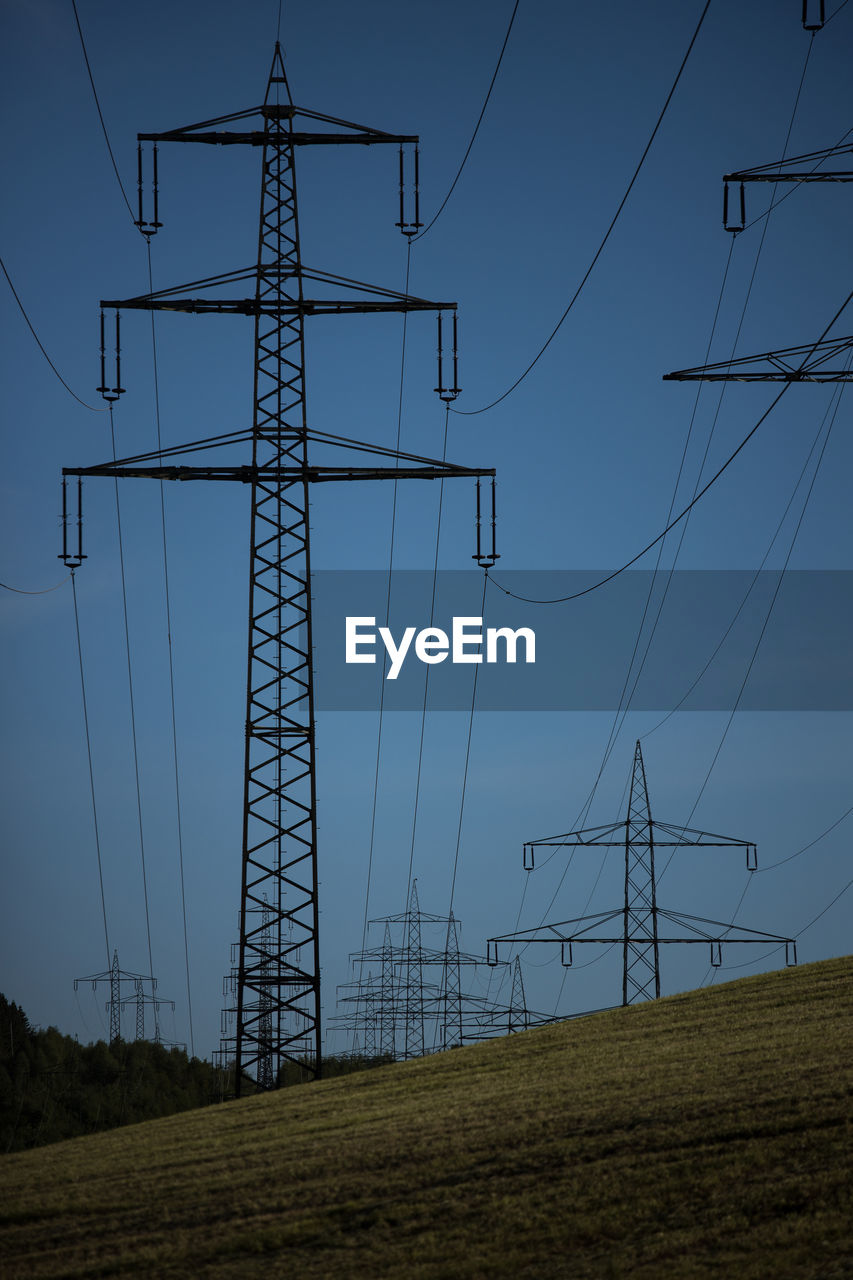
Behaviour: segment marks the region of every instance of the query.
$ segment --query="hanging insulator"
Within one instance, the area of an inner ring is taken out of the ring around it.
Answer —
[[[481,493],[480,478],[475,479],[475,543],[476,549],[472,558],[479,563],[482,557],[481,536]]]
[[[423,225],[419,216],[419,149],[416,145],[414,153],[414,186],[415,208],[415,220],[414,225],[415,229],[420,229]]]
[[[112,398],[117,399],[125,390],[121,385],[121,356],[120,333],[120,313],[117,309],[116,314],[116,345],[115,349],[116,363],[116,384],[112,389]]]
[[[786,967],[793,967],[797,966],[797,947],[796,940],[786,941]]]
[[[803,0],[802,11],[802,23],[803,27],[806,31],[813,32],[821,29],[825,22],[825,0],[819,0],[816,6],[813,0]],[[813,11],[817,7],[816,21]]]
[[[563,940],[561,946],[561,964],[567,968],[573,966],[573,959],[572,944],[571,940]]]
[[[489,939],[487,942],[487,964],[491,967],[497,966],[499,962],[498,957],[498,952],[497,941],[493,939]]]
[[[437,322],[438,332],[437,348],[438,364],[438,384],[434,389],[443,401],[449,404],[457,397],[461,389],[458,385],[458,352],[457,345],[458,333],[456,311],[453,315],[452,350],[453,387],[444,386],[443,323],[442,313],[438,312]]]
[[[711,940],[710,945],[710,963],[712,967],[717,968],[721,966],[721,940]]]
[[[491,477],[491,547],[490,558],[493,565],[499,557],[499,555],[496,550],[496,482],[494,477]]]
[[[101,380],[100,384],[96,389],[106,399],[108,390],[106,385],[105,362],[105,344],[104,321],[104,313],[101,309],[100,316],[100,366]]]
[[[460,393],[461,389],[458,384],[458,319],[457,314],[454,310],[453,317],[453,330],[452,349],[453,371],[453,382],[452,393],[454,397]]]
[[[530,871],[534,869],[534,849],[533,845],[524,845],[523,850],[523,866],[525,870]]]
[[[402,143],[399,148],[399,220],[395,225],[401,229],[405,235],[404,229],[406,225],[405,219],[404,198],[404,157]]]
[[[746,864],[747,870],[752,871],[757,870],[757,845],[748,845],[746,851]]]
[[[63,476],[62,483],[62,509],[61,516],[62,538],[62,551],[58,556],[70,570],[76,569],[86,557],[82,551],[82,479],[78,476],[77,487],[77,515],[76,519],[77,531],[77,546],[76,551],[69,550],[68,508],[67,497],[67,477]]]
[[[405,202],[405,174],[403,145],[399,149],[399,221],[395,224],[406,237],[413,237],[423,225],[419,217],[419,149],[415,146],[414,155],[414,221],[406,219]]]
[[[745,185],[741,181],[739,185],[739,211],[740,219],[739,223],[729,223],[729,181],[724,178],[723,218],[724,229],[735,235],[744,229],[745,225]]]
[[[476,482],[476,553],[473,557],[482,568],[487,569],[492,568],[499,556],[496,550],[496,489],[494,476],[491,481],[490,546],[488,550],[483,550],[480,483],[479,478]]]
[[[120,338],[120,313],[116,311],[115,379],[115,386],[111,387],[107,386],[106,367],[105,322],[103,309],[100,313],[100,361],[101,383],[96,389],[107,402],[114,402],[126,390],[121,385],[120,367],[121,361]]]
[[[137,163],[138,187],[138,217],[135,224],[146,238],[156,233],[157,229],[163,225],[159,220],[158,154],[156,143],[153,148],[153,221],[145,221],[143,207],[143,161],[142,146],[140,142],[138,146]]]

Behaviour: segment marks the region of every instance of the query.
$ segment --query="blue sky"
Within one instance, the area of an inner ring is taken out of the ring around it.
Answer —
[[[663,373],[703,362],[731,243],[720,225],[722,173],[780,159],[810,44],[788,155],[836,144],[850,127],[849,68],[853,7],[842,9],[814,39],[802,30],[799,3],[713,1],[680,85],[615,231],[573,312],[527,379],[491,411],[450,417],[449,457],[499,471],[501,569],[610,569],[626,562],[665,526],[697,388],[660,381]],[[636,166],[700,15],[700,3],[587,5],[521,0],[498,80],[467,165],[441,218],[411,253],[411,292],[459,300],[462,394],[456,408],[475,411],[501,395],[537,353],[579,283]],[[40,596],[0,592],[4,679],[4,892],[1,987],[37,1021],[88,1038],[102,1033],[102,1000],[72,990],[72,977],[105,967],[70,586]],[[78,396],[97,405],[97,302],[147,288],[146,249],[122,201],[101,133],[69,3],[5,5],[2,257],[45,348]],[[166,486],[195,1050],[206,1055],[218,1044],[221,991],[239,900],[248,503],[240,485]],[[421,134],[422,211],[430,216],[446,194],[475,125],[513,5],[284,2],[282,36],[296,104],[390,131]],[[561,852],[525,884],[522,841],[573,827],[599,771],[612,713],[486,712],[474,719],[454,902],[467,949],[484,949],[486,936],[620,904],[619,857],[566,864]],[[727,724],[725,713],[676,713],[657,729],[665,708],[627,714],[586,821],[620,817],[635,737],[643,734],[654,816],[755,840],[762,866],[796,853],[849,809],[852,723],[849,712],[737,712],[696,805]],[[162,130],[260,103],[276,34],[277,3],[116,6],[79,0],[80,19],[118,167],[133,198],[136,131]],[[86,562],[77,579],[110,937],[126,969],[147,968],[112,482],[86,485]],[[172,763],[158,486],[128,481],[121,492],[155,973],[177,1008],[164,1033],[188,1041]],[[76,404],[49,370],[3,281],[4,383],[2,583],[34,591],[61,581],[57,523],[60,468],[105,460],[110,452],[108,417]],[[774,211],[755,267],[763,222],[736,238],[710,359],[729,356],[754,268],[737,355],[814,341],[850,290],[849,185],[805,184]],[[795,493],[767,566],[784,565],[812,472],[794,489],[831,402],[832,387],[794,386],[691,517],[677,563],[683,569],[756,569]],[[377,712],[325,713],[319,719],[321,915],[326,1018],[361,941],[378,725]],[[155,288],[251,264],[257,239],[258,155],[250,148],[162,147],[160,157],[162,231],[151,246]],[[309,265],[402,290],[407,250],[396,228],[396,152],[376,146],[300,153],[302,258]],[[238,317],[164,316],[156,319],[163,437],[168,444],[250,425],[252,323]],[[393,444],[397,428],[402,318],[391,316],[319,319],[308,329],[307,402],[317,429]],[[469,720],[464,712],[441,712],[427,719],[413,864],[425,910],[448,910]],[[384,720],[369,916],[403,910],[409,867],[421,717],[398,711]],[[782,935],[802,930],[848,882],[850,818],[803,855],[752,880],[737,922]],[[383,569],[388,565],[392,486],[336,486],[314,492],[314,567]],[[788,563],[799,570],[853,568],[849,503],[852,443],[843,399]],[[732,385],[701,392],[676,503],[689,501],[708,444],[707,479],[772,401],[776,387]],[[658,899],[693,914],[729,920],[747,879],[739,854],[685,852],[665,872]],[[401,447],[440,454],[445,415],[434,393],[434,320],[413,315],[407,329]],[[616,1002],[620,983],[615,953],[564,979],[555,951],[531,949],[524,957],[531,1006],[567,1012]],[[155,448],[149,316],[135,313],[123,323],[124,396],[115,416],[120,455]],[[394,555],[398,567],[432,568],[438,489],[401,486]],[[447,570],[471,566],[471,491],[463,480],[445,487],[439,564]],[[844,897],[801,937],[801,960],[849,951],[849,900]],[[663,990],[686,989],[706,978],[706,958],[666,949]],[[567,636],[584,632],[583,601],[560,607]],[[748,188],[748,216],[766,209],[770,187]],[[626,610],[622,625],[632,638],[641,620]],[[667,539],[662,564],[672,565],[678,540]]]

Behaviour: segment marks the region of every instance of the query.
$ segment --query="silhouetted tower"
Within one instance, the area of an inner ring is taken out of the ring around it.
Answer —
[[[381,954],[381,978],[378,1021],[379,1025],[379,1050],[381,1055],[396,1059],[396,1035],[394,961],[390,922],[386,921]]]
[[[529,1025],[529,1012],[527,1006],[524,988],[520,957],[516,956],[513,963],[511,996],[508,1013],[508,1030],[510,1034],[527,1029]]]
[[[623,956],[622,1005],[628,1005],[659,997],[661,989],[659,955],[660,944],[708,944],[711,966],[720,967],[723,943],[778,944],[786,947],[786,964],[796,964],[795,940],[662,908],[656,900],[655,849],[740,847],[745,851],[747,870],[757,869],[757,849],[753,842],[718,835],[652,819],[640,742],[636,741],[627,816],[625,820],[529,842],[524,845],[524,866],[533,871],[536,847],[563,849],[602,847],[624,847],[624,907],[489,938],[486,952],[491,965],[499,963],[499,944],[560,943],[563,966],[573,965],[573,946],[585,944],[621,944]],[[661,934],[661,920],[682,927],[681,935]],[[621,920],[621,932],[599,931]]]
[[[623,951],[623,1006],[660,995],[659,948],[658,936],[654,855],[654,834],[640,742],[636,741],[625,835],[625,897]]]
[[[259,1015],[259,1050],[257,1076],[258,1087],[262,1089],[272,1088],[275,1082],[273,1025],[273,1003],[271,992],[275,976],[273,958],[275,951],[275,941],[272,934],[273,924],[268,901],[265,894],[261,911],[262,929],[260,944],[263,956],[259,970],[260,982],[260,993],[258,997]]]
[[[463,1044],[461,971],[459,942],[456,919],[451,911],[449,918],[446,941],[446,949],[447,957],[443,975],[443,994],[442,1043],[445,1050]]]
[[[416,878],[412,884],[406,922],[405,1005],[404,1059],[422,1056],[425,1052],[424,1023],[423,962],[421,947],[421,919],[417,891]]]
[[[111,402],[121,394],[118,327],[120,309],[251,315],[255,330],[254,410],[252,431],[207,438],[203,445],[251,443],[251,465],[171,465],[175,458],[198,450],[200,442],[87,468],[63,468],[63,475],[139,476],[159,479],[236,481],[250,486],[251,506],[248,667],[245,736],[241,914],[236,999],[235,1090],[239,1096],[244,1073],[274,1081],[284,1060],[320,1075],[321,1033],[314,700],[308,484],[318,482],[495,476],[493,470],[467,468],[316,431],[308,427],[305,387],[304,325],[306,316],[447,310],[453,313],[453,386],[445,387],[440,340],[438,393],[448,403],[458,394],[455,302],[434,302],[304,267],[301,259],[295,159],[297,147],[321,144],[415,144],[417,136],[390,134],[293,106],[280,47],[276,45],[263,105],[162,133],[137,136],[156,143],[246,144],[261,149],[262,180],[257,265],[121,301],[103,301],[101,307],[116,309],[116,386],[108,387],[102,337],[101,392]],[[318,465],[309,459],[309,444],[374,455],[394,466]],[[253,297],[179,296],[186,289],[218,288],[245,281],[254,287]],[[346,298],[306,297],[305,283],[344,291]],[[72,552],[63,522],[63,559],[76,565],[82,556],[81,544]],[[411,236],[420,225],[416,200],[414,220],[401,216],[401,232]],[[140,230],[160,226],[156,205],[153,222],[144,221],[140,194]],[[270,913],[269,929],[257,915],[266,898]],[[270,932],[275,941],[272,958],[264,941]]]
[[[121,1009],[132,1005],[135,1010],[136,1028],[135,1041],[141,1041],[145,1039],[145,1008],[146,1004],[151,1006],[154,1017],[154,1030],[153,1043],[163,1044],[159,1019],[160,1007],[166,1003],[174,1013],[175,1005],[174,1001],[162,999],[155,995],[145,995],[142,977],[135,980],[135,993],[121,999]]]
[[[106,1007],[109,1014],[109,1038],[111,1044],[121,1038],[121,1009],[125,1001],[122,996],[122,983],[129,983],[133,985],[135,1000],[141,991],[143,982],[151,983],[152,991],[156,991],[157,980],[150,975],[144,975],[121,970],[116,948],[110,969],[104,972],[74,979],[74,991],[78,989],[79,982],[88,982],[92,983],[92,991],[96,990],[99,982],[108,982],[110,993]],[[159,1023],[155,1001],[155,1041],[159,1042],[160,1036]],[[137,1039],[144,1038],[144,1022],[143,1034],[139,1034],[139,1006],[137,1003]]]

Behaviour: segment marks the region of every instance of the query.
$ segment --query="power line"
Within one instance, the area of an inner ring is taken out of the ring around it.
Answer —
[[[385,680],[387,665],[387,651],[383,658],[380,676],[380,698],[369,843],[367,878],[365,893],[362,936],[362,951],[366,948],[369,906],[375,840],[381,753],[384,719]],[[385,609],[385,622],[389,626],[396,527],[398,485],[395,479],[392,484],[392,504]],[[399,452],[402,424],[407,331],[408,313],[404,311],[403,319],[395,449]],[[407,244],[404,294],[408,294],[411,262],[411,239]],[[356,1020],[360,1011],[356,1005]]]
[[[113,170],[131,219],[135,223],[134,214],[121,179],[107,130],[93,76],[75,0],[72,0],[72,6],[87,72],[100,122]]]
[[[618,569],[583,590],[562,597],[550,599],[535,599],[512,592],[502,586],[486,571],[490,581],[504,594],[528,603],[549,604],[565,603],[582,597],[603,586],[623,573],[660,542],[694,507],[724,473],[756,433],[793,383],[787,381],[760,418],[714,475],[674,520],[640,551]],[[811,355],[853,299],[853,291],[851,291],[819,337],[811,346],[806,359]]]
[[[406,898],[408,903],[411,890],[418,818],[423,756],[431,666],[427,663],[424,681],[424,691],[419,740],[416,780]],[[430,630],[434,623],[443,503],[444,481],[442,477],[439,486],[438,509],[437,517],[429,623]],[[449,423],[449,405],[446,405],[442,460],[446,460]]]
[[[132,672],[130,638],[120,502],[117,477],[114,482],[124,627],[131,728],[132,751],[135,781],[137,816],[141,861],[145,918],[149,964],[152,985],[154,971],[151,936],[148,886],[145,849],[135,711],[135,703]],[[113,405],[109,404],[109,414],[113,457],[116,457]],[[154,1006],[155,1039],[159,1041],[159,1027],[156,1002]]]
[[[79,404],[92,411],[103,412],[103,407],[90,405],[76,394],[62,376],[42,343],[13,284],[2,258],[0,258],[0,266],[23,317],[34,339],[50,368],[66,390]]]
[[[185,969],[191,1054],[195,1056],[189,953],[182,825],[182,809],[178,760],[175,688],[169,570],[167,542],[164,480],[159,485],[161,529],[168,650],[169,683],[173,758],[182,917],[185,961]],[[158,455],[162,453],[158,357],[155,323],[155,313],[151,311],[151,326],[155,418]],[[149,285],[149,291],[153,293],[153,277],[150,234],[146,239]]]
[[[467,737],[458,823],[448,912],[448,916],[452,916],[457,875],[460,854],[461,838],[466,798],[473,725],[475,709],[478,678],[480,666],[475,664],[472,685],[472,695],[468,723]],[[487,584],[486,575],[484,571],[483,590],[481,602],[480,617],[485,617],[485,600]]]
[[[471,416],[490,410],[510,395],[528,375],[548,348],[573,308],[605,247],[627,201],[665,116],[708,11],[712,0],[706,0],[702,13],[661,111],[639,161],[605,234],[572,298],[547,339],[533,359],[522,373],[503,393],[490,403],[475,410],[452,410],[452,412],[466,416]]]
[[[480,112],[473,132],[459,167],[447,193],[438,210],[426,227],[413,239],[417,241],[422,239],[430,230],[440,216],[451,197],[464,168],[476,138],[492,93],[509,39],[518,8],[520,0],[515,0],[515,2],[497,62]]]
[[[16,588],[4,583],[0,582],[0,587],[6,590],[17,594],[34,595],[46,594],[57,590],[67,582],[70,575],[68,575],[58,583],[51,587],[39,590],[27,590]]]
[[[780,860],[765,867],[757,868],[757,873],[762,873],[776,868],[799,857],[822,840],[836,828],[853,813],[853,804],[847,810],[818,836],[794,853]]]
[[[87,697],[86,692],[75,575],[73,568],[69,575],[71,579],[75,628],[81,688],[91,799],[101,901],[107,964],[109,969],[111,955],[109,943],[100,839],[93,768]]]

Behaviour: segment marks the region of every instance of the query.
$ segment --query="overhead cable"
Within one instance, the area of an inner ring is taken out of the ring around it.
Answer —
[[[580,283],[554,328],[531,362],[513,383],[499,396],[488,404],[476,410],[450,410],[462,416],[471,416],[488,411],[508,397],[521,383],[533,369],[554,339],[573,308],[595,267],[613,231],[660,128],[709,9],[711,0],[706,0],[702,13],[663,106],[636,168],[621,199],[614,215]]]

